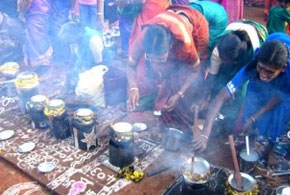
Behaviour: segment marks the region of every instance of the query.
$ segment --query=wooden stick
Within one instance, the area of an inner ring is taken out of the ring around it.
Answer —
[[[194,154],[191,158],[191,163],[190,167],[191,165],[190,169],[190,173],[193,174],[194,172],[194,163],[195,157]]]
[[[237,157],[235,146],[234,142],[233,135],[229,135],[229,140],[231,152],[233,160],[234,166],[234,178],[238,187],[241,189],[242,189],[243,185],[241,174],[239,168]]]
[[[194,108],[195,106],[194,113],[194,117],[193,124],[194,122],[193,127],[193,136],[197,136],[199,133],[198,126],[197,122],[198,122],[199,106],[195,105]]]

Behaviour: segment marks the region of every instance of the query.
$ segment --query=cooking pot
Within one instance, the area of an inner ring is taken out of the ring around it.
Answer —
[[[238,187],[238,186],[234,178],[234,174],[232,174],[228,177],[226,193],[228,195],[249,195],[247,194],[253,195],[257,195],[258,193],[258,186],[256,180],[250,175],[246,173],[241,172],[242,181],[243,185],[242,188]]]
[[[182,165],[182,172],[184,179],[186,183],[195,185],[202,184],[206,184],[210,178],[211,176],[210,169],[210,165],[208,161],[203,158],[199,157],[194,157],[194,161],[192,163],[192,158],[188,158]]]
[[[185,136],[183,132],[177,129],[173,128],[166,128],[162,133],[162,138],[161,143],[164,149],[172,151],[178,151],[180,148],[185,139]]]
[[[112,125],[111,126],[110,132],[109,151],[109,162],[113,165],[122,168],[131,165],[134,161],[135,158],[134,153],[134,140],[133,127],[130,123],[124,122],[119,122]]]

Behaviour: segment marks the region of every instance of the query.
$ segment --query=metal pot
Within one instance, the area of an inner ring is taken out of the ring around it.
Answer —
[[[253,150],[250,150],[248,155],[246,149],[242,149],[239,154],[239,160],[240,170],[245,173],[249,173],[253,172],[254,169],[259,159],[259,156],[257,152]]]
[[[173,128],[166,128],[162,133],[162,138],[161,143],[164,149],[172,151],[178,151],[180,148],[185,138],[185,136],[183,132],[177,129]]]
[[[122,168],[131,165],[134,161],[135,158],[134,153],[134,139],[133,128],[131,124],[126,122],[119,122],[112,125],[111,126],[110,132],[109,151],[109,162],[113,165]]]
[[[256,182],[254,178],[248,174],[242,172],[241,174],[243,185],[240,189],[235,181],[234,176],[232,173],[228,178],[228,183],[229,185],[227,190],[228,194],[232,195],[233,194],[244,195],[249,194],[253,194],[253,195],[257,194],[258,190],[258,187]]]
[[[277,188],[276,189],[276,195],[286,195],[290,193],[290,186],[284,185],[282,186],[281,186]]]
[[[182,165],[182,172],[184,179],[186,183],[194,185],[199,184],[205,184],[207,183],[211,176],[210,169],[210,165],[208,161],[203,158],[199,157],[195,157],[193,163],[191,158],[187,159]]]

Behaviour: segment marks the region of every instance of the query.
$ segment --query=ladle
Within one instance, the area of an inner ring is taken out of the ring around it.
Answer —
[[[196,104],[194,107],[194,116],[193,123],[194,121],[193,128],[193,137],[198,136],[199,133],[197,121],[198,121],[199,109],[199,108]],[[191,159],[191,173],[193,173],[194,169],[194,164],[195,156],[193,152]]]
[[[243,183],[241,175],[239,168],[239,166],[237,158],[235,146],[234,142],[233,135],[229,135],[228,140],[229,138],[230,147],[233,160],[234,166],[234,178],[238,187],[241,189],[242,189],[243,185]]]

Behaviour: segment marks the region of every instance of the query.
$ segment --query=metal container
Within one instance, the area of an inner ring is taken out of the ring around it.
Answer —
[[[281,186],[277,188],[276,189],[276,195],[289,195],[290,193],[290,186],[284,185],[282,186]]]
[[[182,172],[184,180],[187,184],[194,185],[199,185],[207,183],[211,176],[210,168],[210,164],[204,158],[198,157],[194,157],[194,161],[192,163],[192,159],[190,158],[185,161],[182,165]]]
[[[126,102],[127,98],[127,80],[126,73],[117,69],[118,68],[110,68],[104,75],[104,88],[105,102],[107,106],[115,106]]]
[[[248,155],[246,149],[242,149],[239,154],[239,163],[241,171],[245,173],[251,173],[254,169],[256,166],[259,159],[259,156],[257,152],[253,150],[250,150]]]
[[[94,113],[91,109],[85,108],[79,108],[73,113],[72,124],[74,143],[75,147],[82,150],[87,150],[94,149],[97,145],[97,132],[96,123],[94,119]]]
[[[70,136],[71,134],[70,126],[68,116],[65,108],[65,104],[63,100],[59,99],[53,99],[55,100],[50,100],[47,104],[44,110],[44,114],[48,117],[49,121],[49,125],[52,135],[56,137],[58,139],[64,139]]]
[[[19,105],[20,109],[23,114],[27,114],[28,112],[27,108],[26,106],[31,97],[38,94],[38,87],[39,85],[38,76],[37,74],[33,72],[26,71],[18,74],[15,80],[15,84],[17,93],[19,97]]]
[[[173,128],[166,128],[162,133],[162,138],[161,143],[164,149],[172,151],[178,151],[180,148],[185,139],[185,136],[183,132],[177,129]]]
[[[19,65],[17,62],[5,62],[4,64],[0,66],[0,71],[2,71],[2,74],[8,79],[14,79],[18,73],[19,71],[20,66]]]
[[[134,161],[135,158],[134,153],[134,139],[133,128],[131,124],[126,122],[119,122],[112,125],[111,126],[110,132],[109,151],[109,162],[113,165],[122,168],[131,165]]]
[[[228,178],[227,183],[225,195],[258,195],[259,189],[258,191],[258,186],[254,178],[248,174],[244,173],[241,173],[242,181],[243,185],[240,189],[235,181],[234,176],[232,173]]]
[[[48,128],[48,120],[44,113],[44,109],[48,101],[48,99],[46,96],[42,95],[35,95],[30,98],[30,100],[27,105],[29,114],[30,114],[32,120],[31,123],[33,129],[35,128],[40,129],[44,129]]]

